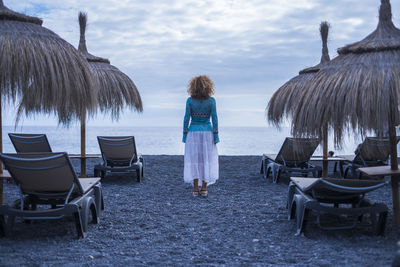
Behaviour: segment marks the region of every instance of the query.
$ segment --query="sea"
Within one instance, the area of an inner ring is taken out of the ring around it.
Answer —
[[[96,136],[127,136],[134,135],[138,152],[144,155],[184,155],[184,143],[182,143],[182,127],[136,127],[120,126],[116,127],[98,126],[87,126],[86,135],[86,154],[99,154],[100,152]],[[279,129],[269,126],[263,127],[219,127],[220,143],[217,144],[219,155],[261,155],[264,153],[277,153],[286,137],[290,135],[290,129],[285,127]],[[7,133],[19,132],[26,133],[45,133],[47,136],[53,151],[65,151],[71,154],[80,154],[80,126],[72,126],[68,128],[61,126],[26,126],[14,128],[14,126],[3,126],[3,151],[11,153],[15,152]],[[361,142],[359,138],[349,135],[345,140],[341,148],[335,148],[331,136],[328,149],[334,151],[336,155],[353,154],[357,144]],[[323,155],[320,146],[313,155]]]

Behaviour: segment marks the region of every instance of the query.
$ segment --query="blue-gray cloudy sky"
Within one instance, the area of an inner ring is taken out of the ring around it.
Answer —
[[[144,114],[127,111],[122,115],[119,124],[143,126],[164,125],[181,126],[187,96],[186,87],[190,78],[196,75],[207,74],[215,81],[220,126],[266,126],[264,110],[273,92],[302,69],[319,63],[321,53],[321,43],[318,30],[320,21],[327,20],[331,25],[328,44],[331,58],[337,55],[336,48],[361,39],[377,28],[379,0],[227,0],[146,0],[4,0],[4,4],[13,10],[42,18],[46,26],[77,47],[79,36],[77,17],[80,10],[88,13],[87,46],[90,53],[110,59],[111,63],[130,76],[139,89],[144,105]],[[22,125],[57,124],[55,119],[38,116],[22,120]],[[394,25],[400,25],[400,1],[391,1]],[[12,126],[15,117],[14,109],[5,110],[4,123]],[[109,118],[99,115],[88,123],[94,125],[102,124]]]

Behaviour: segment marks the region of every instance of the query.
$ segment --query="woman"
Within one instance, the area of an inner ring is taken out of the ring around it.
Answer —
[[[219,142],[218,129],[218,123],[215,98],[211,97],[214,92],[214,84],[208,76],[202,75],[197,77],[192,78],[188,87],[188,92],[190,96],[187,100],[186,105],[186,109],[183,128],[183,142],[185,143],[184,166],[184,182],[193,184],[193,196],[199,196],[199,182],[201,182],[201,187],[200,194],[205,197],[208,195],[207,186],[216,182],[219,177],[218,157],[218,153],[216,144]],[[210,118],[213,120],[211,125]]]

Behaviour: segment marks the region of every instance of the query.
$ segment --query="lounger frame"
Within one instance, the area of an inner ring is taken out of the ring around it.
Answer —
[[[311,211],[316,213],[317,217],[317,225],[322,229],[327,230],[350,229],[356,227],[357,223],[362,220],[364,215],[368,214],[371,221],[373,233],[377,235],[383,235],[387,219],[388,209],[386,205],[382,203],[372,203],[365,198],[365,194],[386,185],[386,181],[369,181],[346,179],[323,179],[321,178],[303,182],[310,183],[308,187],[300,186],[302,178],[291,178],[288,191],[288,199],[287,203],[289,220],[296,219],[297,235],[304,232],[307,220]],[[353,219],[350,223],[343,225],[323,225],[320,219],[324,214],[328,214],[338,216],[346,216]]]
[[[135,140],[134,136],[99,136],[97,137],[101,152],[103,161],[103,163],[95,166],[94,171],[95,176],[99,176],[103,178],[106,176],[107,172],[116,173],[126,173],[135,172],[136,174],[137,180],[139,183],[144,175],[144,160],[142,156],[137,153],[136,147]]]
[[[280,151],[275,157],[264,154],[262,157],[261,168],[260,172],[267,180],[271,174],[272,176],[272,182],[277,183],[281,175],[285,173],[297,173],[304,176],[311,174],[315,177],[318,177],[321,171],[320,167],[315,166],[310,163],[310,158],[319,144],[319,140],[315,138],[291,138],[287,137],[281,147]]]
[[[350,171],[352,179],[361,179],[361,174],[358,170],[358,168],[363,167],[380,166],[387,165],[390,152],[390,143],[389,138],[385,137],[366,137],[363,142],[359,148],[356,152],[354,159],[351,161],[346,161],[343,163],[344,167],[343,177],[347,178]],[[397,137],[397,141],[399,143],[400,137]]]
[[[73,169],[70,161],[66,153],[19,153],[17,154],[0,154],[0,158],[18,186],[20,194],[20,198],[11,206],[5,204],[0,206],[0,236],[6,236],[11,232],[15,217],[20,217],[28,222],[31,220],[56,219],[60,219],[66,216],[73,216],[75,219],[75,224],[78,237],[84,237],[87,230],[90,216],[91,215],[93,223],[98,223],[101,211],[104,207],[100,178],[83,178],[79,179]],[[46,210],[43,205],[50,206]]]

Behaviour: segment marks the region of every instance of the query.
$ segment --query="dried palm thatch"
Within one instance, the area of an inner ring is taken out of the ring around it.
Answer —
[[[344,132],[351,129],[363,135],[370,131],[383,132],[388,132],[390,125],[398,125],[400,121],[400,114],[399,110],[400,98],[400,30],[393,25],[391,18],[391,8],[389,0],[381,0],[379,23],[377,29],[361,41],[348,45],[338,50],[338,56],[320,69],[306,85],[307,89],[299,100],[300,104],[294,114],[292,124],[292,131],[297,136],[314,135],[319,133],[322,125],[327,123],[330,129],[334,130],[335,143],[340,145]]]
[[[98,106],[101,112],[106,113],[110,113],[112,119],[118,119],[122,109],[126,106],[137,111],[141,112],[143,109],[141,98],[139,93],[134,83],[128,76],[112,65],[108,59],[97,57],[89,53],[86,46],[85,34],[87,23],[87,13],[80,12],[78,17],[80,28],[80,39],[78,49],[87,60],[90,66],[92,72],[98,82],[98,90],[97,94]],[[86,121],[83,117],[81,120],[81,177],[86,175],[85,165],[86,145]]]
[[[278,127],[282,122],[284,118],[294,117],[300,104],[299,99],[303,96],[304,92],[308,89],[306,85],[319,70],[323,66],[330,60],[327,44],[329,25],[326,21],[320,23],[320,33],[322,41],[322,56],[319,64],[313,67],[307,68],[299,72],[299,75],[291,79],[276,91],[269,102],[267,109],[268,113],[267,112],[268,120]],[[321,131],[317,134],[314,135],[318,137],[323,141],[323,177],[328,177],[328,161],[326,161],[328,154],[328,139],[327,128],[324,124],[324,127],[320,127]]]
[[[96,105],[96,94],[93,94],[94,80],[87,62],[75,48],[52,31],[41,26],[42,20],[37,18],[19,14],[5,7],[2,0],[0,0],[0,80],[1,96],[13,101],[20,100],[18,118],[22,113],[29,114],[38,112],[53,113],[58,116],[60,123],[67,124],[73,119],[80,118],[87,112],[91,113],[95,111]]]
[[[98,103],[99,107],[102,112],[110,112],[113,119],[118,119],[120,113],[125,106],[126,106],[140,112],[143,110],[141,98],[139,93],[135,85],[131,79],[117,68],[115,66],[111,65],[109,60],[91,55],[88,51],[86,45],[85,35],[87,20],[87,14],[82,12],[79,13],[80,35],[79,50],[87,59],[95,77],[97,78],[99,82]]]
[[[307,68],[299,72],[299,75],[293,78],[287,82],[276,91],[273,95],[268,104],[267,110],[267,117],[270,122],[276,126],[279,127],[282,122],[285,118],[291,118],[296,110],[299,103],[299,99],[303,94],[307,84],[311,79],[315,73],[319,71],[320,67],[330,60],[328,51],[327,42],[329,28],[329,24],[326,22],[322,22],[320,25],[320,31],[322,42],[322,54],[321,59],[319,64],[313,67]]]
[[[389,134],[391,149],[391,170],[398,170],[396,133],[395,126],[400,124],[400,30],[395,27],[392,21],[391,5],[389,0],[382,0],[379,12],[379,22],[376,30],[362,40],[338,49],[338,56],[321,68],[306,85],[307,88],[299,102],[300,104],[294,114],[292,122],[292,131],[297,136],[315,135],[321,132],[321,125],[334,130],[334,140],[337,145],[341,143],[344,133],[351,129],[363,136],[370,131]],[[392,177],[392,183],[393,211],[395,223],[400,225],[400,202],[398,184],[398,177]]]

